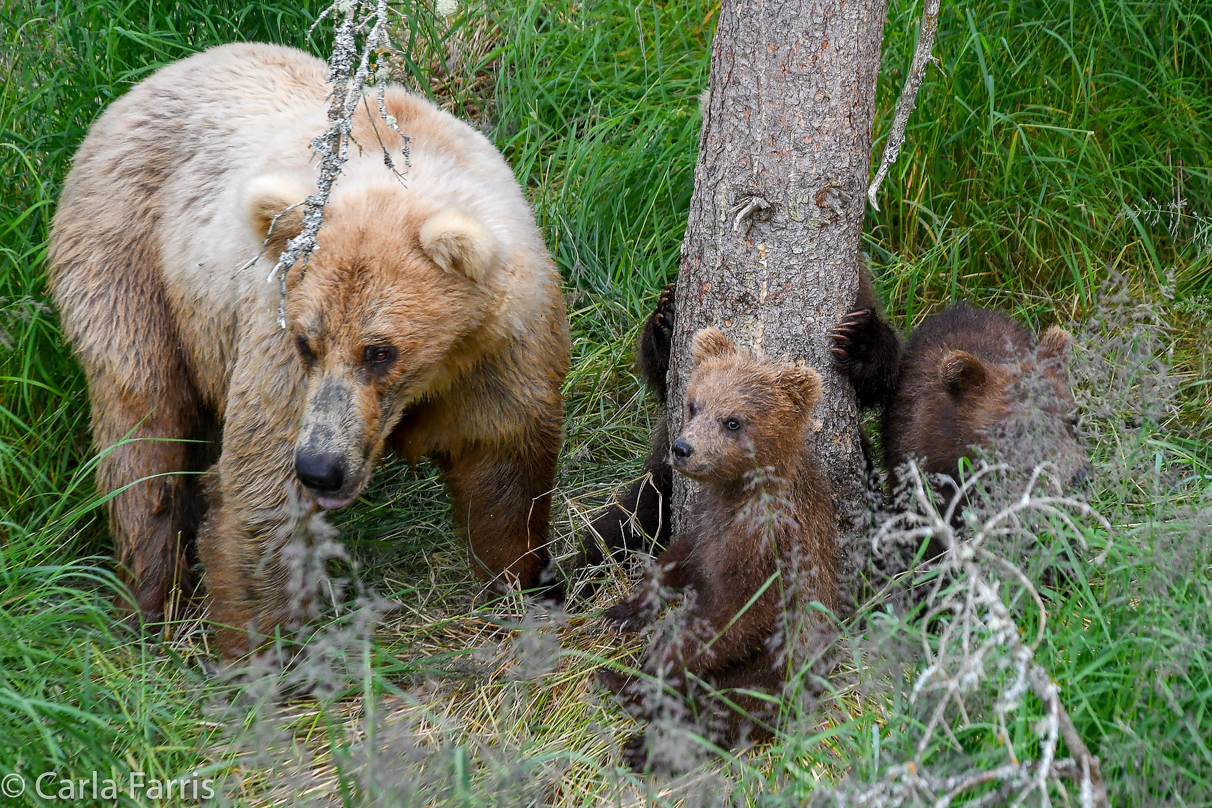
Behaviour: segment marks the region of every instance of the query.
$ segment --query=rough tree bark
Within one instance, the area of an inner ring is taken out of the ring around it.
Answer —
[[[695,185],[678,276],[673,361],[669,372],[671,433],[677,435],[682,419],[681,404],[689,373],[689,340],[697,329],[714,324],[736,342],[771,357],[799,357],[822,373],[824,388],[809,437],[833,486],[840,513],[856,516],[863,496],[863,461],[859,447],[856,408],[851,388],[831,367],[827,333],[855,302],[861,261],[860,244],[872,147],[872,131],[886,0],[724,0],[713,44],[709,96],[695,173]],[[690,495],[683,477],[675,482],[675,525]]]

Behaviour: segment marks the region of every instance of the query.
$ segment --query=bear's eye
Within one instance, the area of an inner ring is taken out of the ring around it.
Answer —
[[[384,369],[392,363],[397,357],[397,351],[392,345],[372,345],[364,347],[362,364],[374,370],[380,370]]]
[[[697,409],[696,405],[694,401],[687,401],[687,409],[689,417],[693,419],[697,413]]]
[[[733,418],[728,418],[724,423],[725,427],[730,431],[738,431],[742,425],[739,419]]]
[[[307,338],[303,334],[296,335],[296,346],[304,364],[309,367],[314,364],[317,358]]]
[[[1065,414],[1065,422],[1071,434],[1076,434],[1079,426],[1079,417],[1076,411]]]

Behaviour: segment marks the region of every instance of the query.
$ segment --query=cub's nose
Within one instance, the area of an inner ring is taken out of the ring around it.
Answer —
[[[671,448],[674,456],[680,459],[685,459],[690,457],[694,452],[694,448],[684,440],[680,439],[673,443]]]
[[[1070,489],[1084,490],[1088,488],[1089,476],[1090,467],[1086,466],[1079,469],[1071,478],[1069,482]]]
[[[340,455],[329,453],[316,454],[301,452],[296,455],[295,466],[296,477],[304,484],[317,492],[328,493],[336,492],[343,486],[345,479],[344,461]]]

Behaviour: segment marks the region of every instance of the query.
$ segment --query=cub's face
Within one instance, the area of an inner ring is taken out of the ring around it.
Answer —
[[[324,508],[342,508],[360,493],[388,436],[410,404],[439,393],[479,358],[482,348],[473,337],[493,302],[482,281],[499,265],[497,243],[488,227],[469,213],[447,208],[416,215],[397,210],[392,194],[371,192],[347,204],[329,206],[316,250],[305,273],[291,269],[292,284],[287,297],[287,320],[291,345],[306,378],[306,402],[300,418],[294,456],[296,476]],[[270,201],[254,196],[249,208],[255,226],[259,209],[278,214],[285,206],[282,184],[267,183]],[[283,227],[281,216],[273,229],[282,229],[281,244],[269,243],[268,254],[277,254],[301,225],[301,217]]]
[[[821,389],[818,374],[808,367],[776,365],[739,352],[717,329],[709,328],[696,333],[693,344],[694,371],[689,383],[684,408],[683,429],[671,446],[671,466],[680,473],[700,481],[727,484],[739,482],[745,474],[765,465],[778,467],[801,451],[802,432]]]
[[[1060,483],[1076,486],[1084,481],[1089,465],[1088,455],[1078,440],[1076,406],[1068,386],[1065,365],[1070,337],[1064,330],[1053,327],[1042,336],[1034,354],[1024,357],[1020,363],[1006,366],[987,364],[963,351],[950,351],[943,357],[939,370],[939,382],[954,407],[955,447],[980,447],[995,458],[1017,469],[1028,470],[1045,463]],[[947,473],[954,473],[958,455],[948,464]]]

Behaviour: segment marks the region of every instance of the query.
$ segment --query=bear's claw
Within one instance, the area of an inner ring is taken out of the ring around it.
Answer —
[[[860,358],[854,354],[861,352],[865,340],[872,328],[871,310],[865,308],[855,310],[845,315],[828,336],[836,343],[829,350],[837,358],[836,363],[844,368],[852,364]]]
[[[674,327],[676,282],[667,285],[660,294],[657,305],[652,315],[655,325],[665,331],[671,333]]]
[[[650,621],[649,616],[650,609],[645,608],[644,604],[629,598],[606,610],[603,616],[603,625],[607,628],[622,633],[637,633]]]

